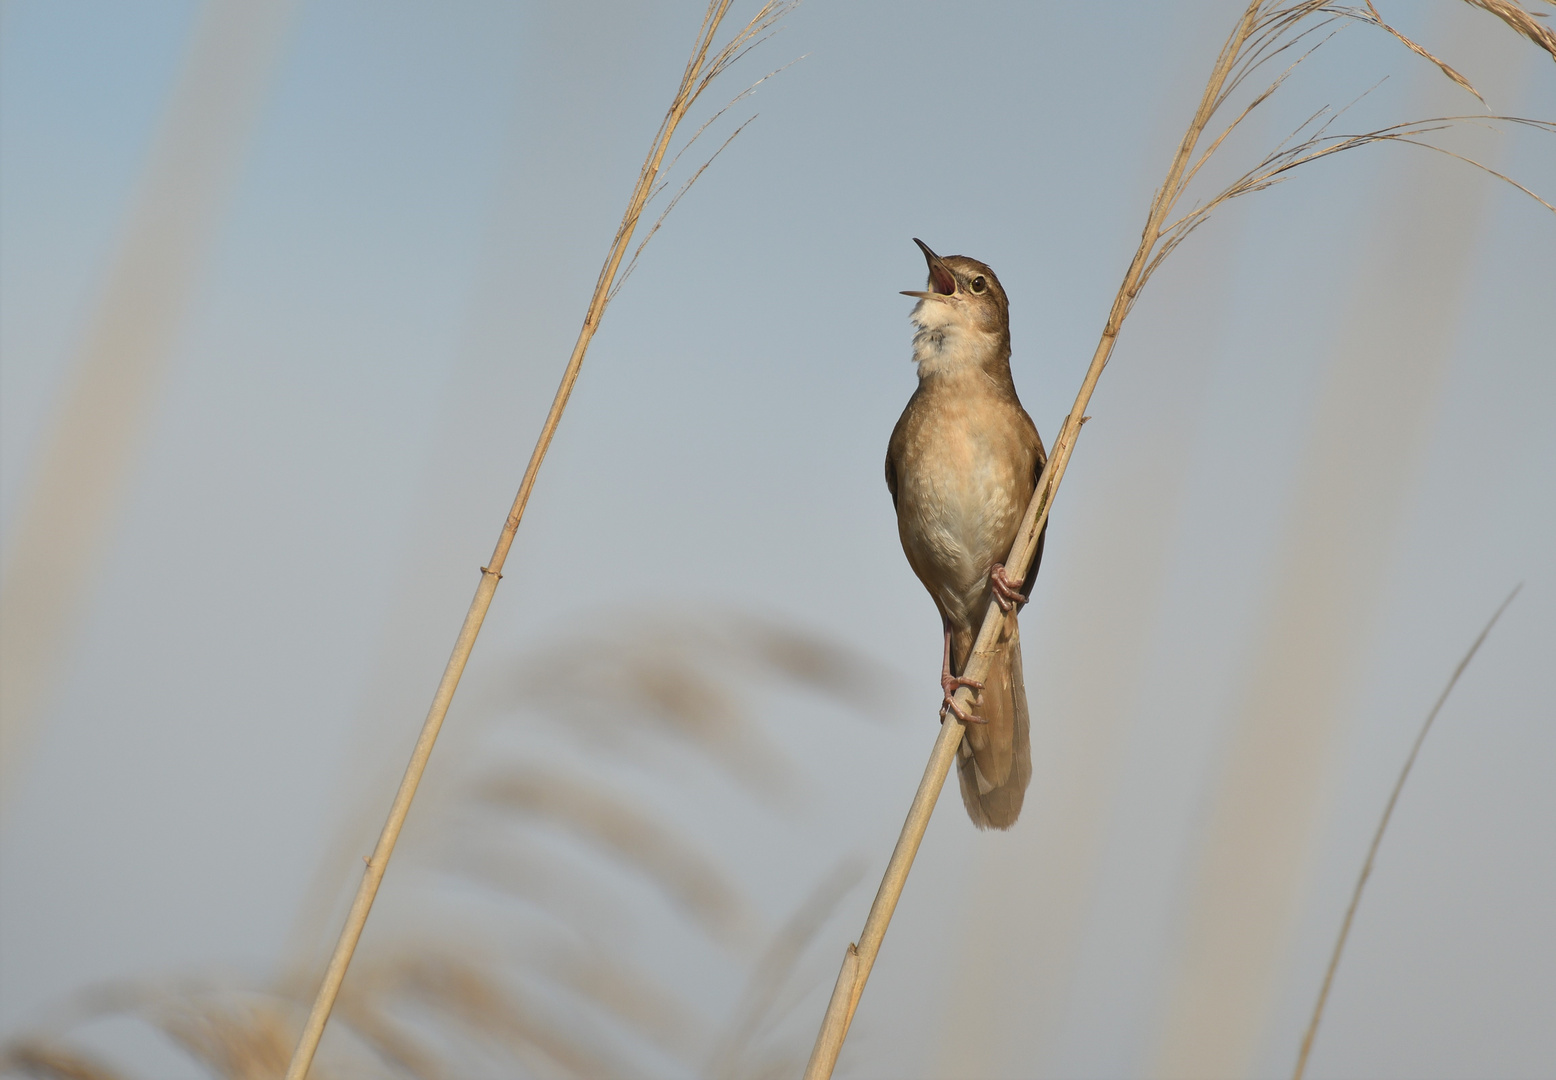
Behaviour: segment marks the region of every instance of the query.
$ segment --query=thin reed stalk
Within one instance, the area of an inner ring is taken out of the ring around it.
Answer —
[[[1364,890],[1374,866],[1377,854],[1399,798],[1425,740],[1445,702],[1495,625],[1522,587],[1522,582],[1513,589],[1494,613],[1456,667],[1421,727],[1393,787],[1373,836],[1344,917],[1300,1050],[1292,1080],[1302,1080],[1333,982]]]
[[[1518,188],[1555,213],[1556,208],[1516,182],[1477,162],[1417,138],[1459,122],[1502,121],[1556,132],[1556,124],[1510,117],[1450,117],[1397,125],[1359,135],[1331,136],[1326,132],[1336,115],[1323,108],[1257,165],[1207,201],[1174,216],[1190,184],[1248,114],[1270,98],[1302,60],[1327,39],[1321,39],[1296,58],[1201,150],[1211,119],[1248,77],[1333,22],[1350,20],[1381,27],[1478,97],[1470,83],[1440,60],[1384,23],[1374,9],[1338,8],[1324,0],[1285,3],[1251,0],[1219,53],[1199,103],[1152,202],[1137,250],[1123,279],[1076,398],[1038,481],[1005,565],[1013,581],[1025,576],[1086,416],[1085,411],[1126,319],[1146,282],[1167,256],[1221,204],[1280,182],[1293,168],[1352,148],[1387,141],[1407,142],[1454,156]],[[965,729],[948,711],[857,943],[849,944],[804,1075],[805,1080],[825,1080],[831,1075],[882,942]],[[986,678],[1008,617],[991,600],[963,676],[976,682]],[[965,709],[975,694],[969,687],[957,690],[957,703]]]
[[[742,30],[715,52],[713,42],[733,0],[710,0],[679,86],[645,160],[593,292],[574,347],[516,495],[462,625],[378,841],[371,855],[289,1066],[285,1080],[305,1080],[434,745],[502,576],[502,569],[521,522],[536,479],[579,374],[585,356],[608,303],[622,262],[645,207],[655,193],[664,159],[677,128],[704,90],[787,12],[789,4],[773,0],[764,3]]]
[[[1222,50],[1198,108],[1172,161],[1165,184],[1157,192],[1136,253],[1125,276],[1080,389],[1041,474],[1005,565],[1013,581],[1024,577],[1081,428],[1088,418],[1084,413],[1097,382],[1112,353],[1120,329],[1141,287],[1164,222],[1178,196],[1180,182],[1244,44],[1255,28],[1262,0],[1254,0]],[[850,945],[808,1064],[804,1080],[823,1080],[830,1077],[877,954],[963,734],[963,726],[949,709],[858,943]],[[1007,616],[991,601],[964,674],[970,680],[985,680]],[[958,705],[970,707],[973,691],[964,686],[957,691]]]

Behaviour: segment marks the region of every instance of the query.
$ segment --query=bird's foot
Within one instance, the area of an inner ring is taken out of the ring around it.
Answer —
[[[990,574],[991,586],[994,600],[1003,612],[1008,614],[1016,603],[1026,603],[1030,597],[1017,591],[1017,585],[1008,578],[1003,563],[993,565]]]
[[[964,710],[955,702],[955,692],[961,687],[968,687],[980,692],[984,686],[983,682],[946,673],[942,675],[941,681],[944,698],[940,713],[942,720],[948,711],[964,724],[976,723],[981,724],[988,722]]]

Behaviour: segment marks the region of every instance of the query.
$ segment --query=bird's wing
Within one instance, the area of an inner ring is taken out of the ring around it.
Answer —
[[[1020,590],[1022,594],[1030,598],[1043,556],[1046,533],[1046,522],[1038,538],[1031,566],[1028,570]]]
[[[1030,596],[1042,561],[1047,524],[1046,522],[1038,538],[1033,558],[1020,590],[1025,595]],[[1046,463],[1047,457],[1041,438],[1034,426],[1032,432],[1036,445],[1036,453],[1034,469],[1034,490]]]

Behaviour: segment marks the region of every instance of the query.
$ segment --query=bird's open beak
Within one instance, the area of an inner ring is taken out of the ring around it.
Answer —
[[[925,256],[929,271],[929,291],[915,291],[903,290],[902,294],[922,299],[938,297],[949,297],[955,295],[957,291],[956,278],[942,260],[922,241],[917,238],[913,238]]]

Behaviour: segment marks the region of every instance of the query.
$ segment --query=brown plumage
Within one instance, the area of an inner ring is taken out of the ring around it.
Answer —
[[[992,269],[964,256],[939,257],[917,239],[929,265],[929,290],[916,293],[914,351],[920,382],[891,435],[886,461],[886,479],[898,515],[899,533],[908,561],[940,610],[945,636],[942,709],[960,713],[952,699],[991,598],[1006,608],[1024,601],[1041,561],[1042,539],[1024,583],[1007,582],[1002,567],[1047,456],[1038,432],[1019,401],[1010,373],[1008,301]],[[1013,619],[972,710],[958,759],[961,790],[970,818],[981,828],[1008,828],[1017,820],[1030,776],[1029,723],[1017,628]]]

